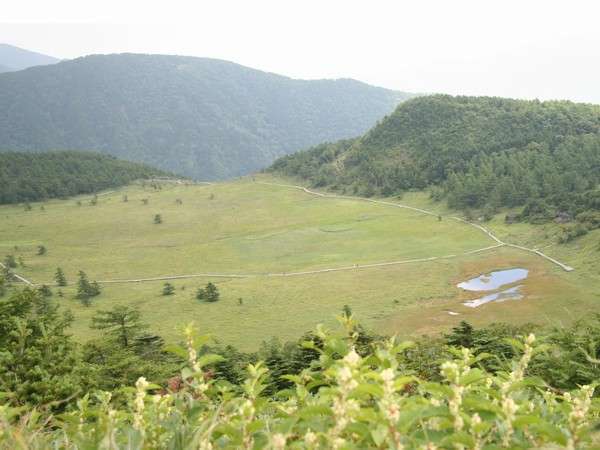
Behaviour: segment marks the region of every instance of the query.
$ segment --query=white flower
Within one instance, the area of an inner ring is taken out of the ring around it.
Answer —
[[[392,368],[388,368],[384,370],[383,370],[380,375],[382,379],[385,383],[390,383],[394,380],[395,374],[393,369]]]
[[[316,434],[309,429],[306,433],[304,437],[304,440],[308,448],[312,448],[312,447],[316,446],[318,438]]]
[[[279,433],[275,433],[272,437],[272,445],[273,449],[278,450],[282,450],[285,448],[286,442],[286,438],[283,434]]]
[[[345,362],[351,367],[356,367],[362,358],[357,354],[354,348],[352,348],[352,349],[344,358],[344,362]]]

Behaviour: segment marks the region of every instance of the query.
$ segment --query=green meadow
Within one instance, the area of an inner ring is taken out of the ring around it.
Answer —
[[[265,182],[292,183],[265,175],[212,185],[163,184],[160,189],[137,184],[98,196],[97,205],[90,205],[90,196],[34,204],[30,212],[17,205],[0,207],[0,256],[11,254],[25,262],[16,272],[38,284],[52,284],[56,267],[63,268],[69,283],[59,301],[76,316],[73,332],[82,340],[95,336],[89,325],[95,311],[119,304],[137,305],[150,329],[171,341],[178,339],[181,328],[192,320],[200,330],[249,351],[268,338],[295,339],[321,322],[331,326],[344,305],[349,305],[362,323],[377,332],[410,335],[443,331],[464,318],[475,323],[571,320],[590,311],[600,311],[600,255],[598,230],[567,245],[555,245],[558,226],[505,225],[500,214],[487,225],[504,240],[540,249],[577,269],[570,274],[533,254],[510,248],[500,248],[472,254],[468,252],[495,244],[487,235],[471,226],[450,219],[442,204],[431,202],[424,193],[407,193],[403,198],[387,200],[437,211],[443,219],[411,210],[361,201],[317,197],[293,188],[261,184]],[[487,305],[474,309],[463,306],[461,301],[474,296],[458,290],[455,283],[493,269],[523,266],[531,271],[524,285],[526,299]],[[88,308],[75,299],[75,283],[80,269],[104,288]],[[176,290],[173,296],[162,296],[163,281],[108,283],[112,281],[199,274],[213,274],[172,280]],[[218,286],[222,298],[214,304],[195,300],[196,290],[210,281]],[[373,267],[363,265],[438,257],[437,260]],[[294,273],[344,267],[348,269],[299,275]],[[46,255],[36,255],[39,244],[47,247]],[[160,224],[153,223],[157,213],[163,218]],[[59,289],[53,288],[55,299]]]

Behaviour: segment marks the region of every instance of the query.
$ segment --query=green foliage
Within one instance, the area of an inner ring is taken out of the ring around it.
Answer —
[[[165,296],[173,295],[175,292],[175,287],[170,283],[167,282],[163,284],[162,295]]]
[[[220,294],[217,287],[211,281],[203,288],[199,288],[195,297],[199,300],[203,300],[209,302],[215,302],[219,300]]]
[[[4,260],[4,265],[8,268],[10,269],[15,268],[18,266],[17,261],[14,255],[10,254],[6,256]]]
[[[63,270],[59,267],[56,270],[54,278],[55,282],[56,280],[57,285],[62,287],[67,286],[67,282],[66,277]]]
[[[132,345],[134,337],[138,336],[143,329],[147,327],[141,323],[139,310],[126,306],[116,306],[111,310],[107,311],[103,310],[99,310],[92,319],[92,323],[91,328],[105,331],[106,334],[113,337],[122,347],[126,348]]]
[[[44,200],[50,198],[64,198],[68,196],[91,193],[109,188],[125,185],[137,179],[165,175],[165,172],[143,165],[119,160],[110,156],[87,152],[62,151],[45,153],[0,153],[0,204],[25,202],[25,210],[31,210],[31,205],[27,202]]]
[[[49,286],[45,285],[40,286],[37,290],[43,297],[51,297],[53,294]]]
[[[596,429],[600,404],[593,396],[595,385],[587,385],[565,392],[546,389],[544,380],[529,375],[531,360],[548,352],[548,346],[538,344],[534,334],[511,340],[514,354],[505,370],[491,372],[479,366],[489,355],[475,355],[467,348],[451,350],[449,357],[439,364],[439,381],[423,380],[404,369],[404,354],[411,345],[392,338],[378,342],[364,353],[359,352],[356,329],[351,317],[341,318],[345,332],[336,336],[318,327],[315,334],[320,340],[318,364],[304,369],[300,374],[281,377],[289,386],[273,395],[268,392],[269,368],[261,362],[248,365],[240,390],[232,390],[228,383],[213,378],[211,367],[223,360],[219,355],[198,352],[209,340],[205,336],[197,337],[190,326],[186,330],[185,347],[173,349],[188,361],[174,390],[160,392],[144,377],[139,377],[126,403],[115,403],[108,392],[83,397],[77,407],[46,427],[40,417],[33,415],[26,422],[14,420],[17,412],[9,407],[2,408],[3,439],[9,446],[25,441],[32,447],[53,447],[101,448],[108,441],[113,448],[285,448],[327,449],[332,448],[557,448],[596,448],[600,438]]]
[[[47,252],[47,248],[43,245],[39,245],[37,248],[37,255],[45,255]]]
[[[86,375],[79,361],[74,345],[65,331],[73,320],[69,313],[60,314],[56,305],[48,298],[33,290],[25,289],[0,302],[0,392],[5,403],[14,406],[38,406],[54,410],[62,410],[69,399],[87,389]]]
[[[176,56],[123,54],[119,55],[95,55],[38,68],[34,71],[0,78],[0,97],[4,106],[0,111],[0,148],[31,151],[65,148],[97,149],[126,159],[142,161],[168,170],[197,178],[224,178],[252,172],[271,163],[274,157],[322,142],[360,134],[395,107],[407,94],[374,87],[352,80],[296,80],[247,68],[229,62],[211,59]]]
[[[154,224],[161,224],[162,222],[162,216],[160,214],[156,214],[154,217]]]
[[[412,99],[400,105],[396,111],[359,139],[323,144],[309,150],[282,158],[274,163],[270,170],[289,176],[297,176],[309,180],[314,187],[324,186],[359,195],[393,195],[408,189],[422,189],[432,186],[432,198],[439,200],[446,198],[450,207],[463,210],[488,208],[488,213],[498,207],[526,206],[521,218],[534,222],[552,219],[559,213],[567,212],[573,215],[591,209],[599,210],[600,196],[596,188],[600,181],[600,106],[566,102],[541,102],[482,97],[456,97],[437,95]]]
[[[77,298],[81,300],[88,307],[91,298],[97,296],[101,293],[101,289],[99,285],[96,281],[90,282],[87,276],[84,271],[79,271],[78,277],[77,290]]]

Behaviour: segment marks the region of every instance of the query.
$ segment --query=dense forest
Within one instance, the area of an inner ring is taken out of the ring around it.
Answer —
[[[523,218],[531,216],[532,220],[548,220],[560,214],[572,217],[598,207],[600,201],[600,106],[559,101],[543,102],[480,97],[454,97],[443,94],[412,99],[400,105],[394,112],[361,137],[318,146],[303,152],[281,158],[270,167],[273,171],[306,179],[315,187],[327,187],[359,195],[395,195],[411,189],[430,189],[434,198],[447,200],[451,207],[461,209],[483,209],[494,211],[499,207],[524,207]]]
[[[142,164],[119,160],[111,156],[88,152],[66,151],[57,151],[45,153],[20,153],[14,152],[0,153],[0,204],[46,200],[50,198],[62,198],[75,195],[94,193],[109,188],[125,185],[137,179],[147,178],[169,174],[165,172]]]
[[[0,447],[5,448],[232,448],[458,448],[594,448],[600,441],[596,426],[600,407],[594,388],[600,376],[600,316],[589,317],[568,327],[511,326],[499,324],[477,330],[464,321],[445,336],[420,338],[411,343],[376,335],[360,327],[347,307],[339,317],[341,332],[329,332],[320,327],[293,343],[266,342],[257,353],[242,353],[229,346],[217,345],[187,326],[180,345],[165,347],[161,337],[149,331],[138,310],[123,306],[97,310],[89,326],[102,331],[98,338],[81,345],[68,334],[73,317],[57,308],[62,299],[46,287],[35,289],[11,289],[0,302]]]
[[[216,179],[243,175],[267,166],[280,156],[325,141],[359,135],[375,124],[378,119],[391,112],[408,94],[375,87],[350,79],[328,80],[297,80],[248,68],[222,60],[177,56],[121,54],[117,55],[96,55],[0,75],[0,149],[19,151],[40,151],[52,149],[74,149],[100,151],[128,160],[141,162],[199,179]]]

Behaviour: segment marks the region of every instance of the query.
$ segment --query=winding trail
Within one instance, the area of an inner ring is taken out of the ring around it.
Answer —
[[[459,217],[451,216],[450,218],[474,227],[483,232],[499,244],[497,245],[472,251],[468,253],[474,253],[502,246],[506,246],[516,248],[528,252],[533,253],[551,262],[567,272],[573,271],[574,268],[562,263],[538,250],[502,241],[489,230],[481,225],[473,223]],[[333,194],[326,194],[314,191],[302,186],[263,182],[257,182],[260,184],[270,185],[298,189],[303,191],[308,194],[326,198],[345,199],[363,201],[412,210],[425,214],[438,217],[437,213],[418,208],[391,202],[366,198]]]
[[[36,285],[29,280],[17,274],[11,270],[10,272],[12,276],[23,282],[28,285],[32,287]],[[7,266],[3,263],[0,262],[0,267],[3,269],[7,269]]]
[[[488,229],[483,226],[456,216],[449,216],[449,218],[473,227],[484,233],[497,244],[465,252],[460,255],[435,256],[423,258],[364,264],[358,264],[329,268],[295,272],[255,273],[242,274],[238,273],[204,273],[181,275],[173,275],[144,278],[97,280],[102,284],[137,283],[146,282],[196,278],[245,278],[268,277],[287,277],[298,276],[381,267],[434,261],[454,258],[464,255],[474,254],[495,249],[504,246],[511,247],[537,255],[558,266],[565,271],[569,272],[575,269],[549,256],[538,250],[502,241]],[[410,206],[392,202],[361,197],[327,194],[311,190],[302,186],[256,181],[257,184],[276,186],[297,189],[311,195],[323,198],[342,199],[366,202],[410,210],[431,216],[438,217],[438,213]],[[31,286],[37,286],[29,280],[13,272],[14,277]],[[4,264],[0,262],[0,266],[6,268]],[[213,184],[208,182],[202,182],[202,184]]]

